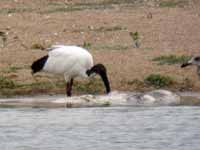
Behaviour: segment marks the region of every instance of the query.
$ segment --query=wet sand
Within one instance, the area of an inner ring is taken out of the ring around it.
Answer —
[[[170,93],[170,95],[152,95],[148,94],[151,92],[142,93],[126,92],[121,92],[115,91],[108,95],[90,95],[74,96],[69,98],[64,95],[58,95],[54,96],[44,95],[32,97],[26,97],[20,96],[22,97],[8,98],[9,99],[5,98],[0,99],[0,107],[4,108],[5,107],[16,108],[20,107],[43,108],[64,108],[64,107],[68,108],[91,107],[116,107],[124,106],[131,107],[146,106],[150,107],[159,106],[199,106],[200,104],[200,93],[191,92],[187,92],[175,94],[176,93]],[[166,91],[169,92],[171,91]]]

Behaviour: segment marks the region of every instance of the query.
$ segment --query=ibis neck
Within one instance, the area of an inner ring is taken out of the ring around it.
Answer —
[[[110,88],[110,84],[106,73],[100,73],[100,75],[106,88],[106,93],[110,93],[111,89]]]
[[[106,93],[109,93],[111,91],[110,86],[110,84],[107,76],[107,72],[105,66],[102,64],[98,64],[96,65],[95,65],[90,69],[86,71],[86,74],[89,76],[94,73],[99,74],[103,82],[106,89]]]

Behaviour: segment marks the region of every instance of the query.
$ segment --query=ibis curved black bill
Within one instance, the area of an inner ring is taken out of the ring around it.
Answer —
[[[181,65],[181,69],[182,68],[186,67],[193,64],[186,62],[188,63],[184,63]]]

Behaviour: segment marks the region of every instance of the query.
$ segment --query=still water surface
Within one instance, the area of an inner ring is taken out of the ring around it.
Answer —
[[[4,108],[0,109],[0,149],[3,150],[162,150],[200,150],[200,107],[180,106],[171,107],[167,106],[165,107],[116,107],[94,108],[76,108],[68,109],[64,108],[56,109],[38,109],[25,108],[11,109]]]

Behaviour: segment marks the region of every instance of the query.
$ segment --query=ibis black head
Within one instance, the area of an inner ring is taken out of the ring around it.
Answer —
[[[182,64],[181,67],[182,68],[186,67],[190,65],[193,65],[200,66],[200,56],[195,56],[193,57],[188,61]]]
[[[106,89],[106,93],[109,93],[111,91],[110,86],[110,85],[107,75],[107,71],[104,65],[102,64],[97,64],[95,65],[90,69],[86,71],[86,73],[89,77],[91,74],[95,74],[95,73],[100,75],[101,79],[102,79]]]

